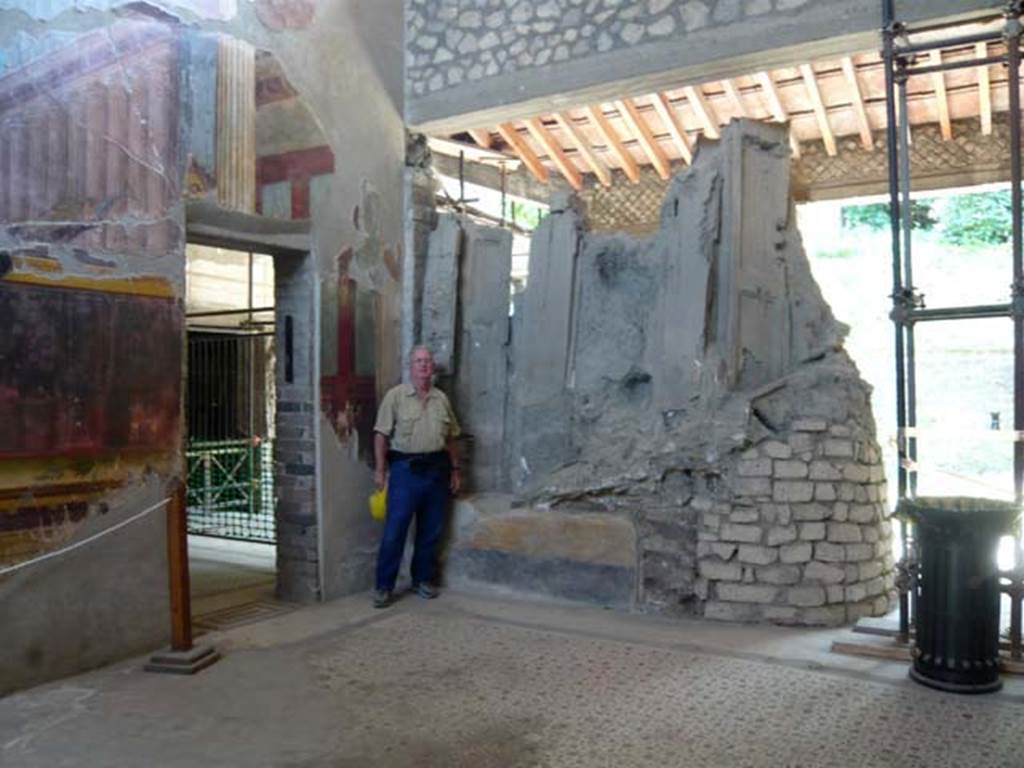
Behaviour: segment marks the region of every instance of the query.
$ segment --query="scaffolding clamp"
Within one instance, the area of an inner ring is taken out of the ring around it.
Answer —
[[[1014,34],[1019,35],[1021,31],[1020,15],[1024,14],[1024,1],[1020,0],[1010,0],[1006,5],[1004,13],[1007,23],[1004,33],[1004,37],[1008,38]]]
[[[1010,286],[1011,290],[1010,315],[1014,318],[1024,318],[1024,277],[1015,280]]]
[[[903,326],[908,326],[914,324],[914,310],[925,308],[924,294],[911,287],[902,289],[891,296],[894,305],[889,316],[892,321]]]

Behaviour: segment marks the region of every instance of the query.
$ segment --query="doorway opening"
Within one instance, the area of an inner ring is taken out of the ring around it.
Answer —
[[[273,256],[256,252],[189,244],[186,253],[187,380],[186,385],[186,506],[193,615],[199,628],[217,626],[214,618],[273,598],[276,575],[276,541],[274,457],[276,403],[275,288]]]

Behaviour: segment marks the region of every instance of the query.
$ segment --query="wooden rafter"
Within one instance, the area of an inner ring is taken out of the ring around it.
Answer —
[[[979,105],[982,133],[987,136],[992,134],[992,106],[990,73],[988,65],[982,65],[977,68],[979,99]],[[988,56],[988,48],[986,43],[982,42],[976,44],[975,54],[977,58],[984,58]]]
[[[836,156],[837,150],[835,139],[827,115],[827,111],[822,99],[815,74],[810,64],[801,64],[799,68],[806,88],[810,97],[812,105],[827,152],[829,156]]]
[[[633,157],[624,146],[606,117],[600,106],[589,106],[585,108],[587,116],[601,135],[607,145],[609,150],[616,158],[622,170],[632,183],[639,183],[639,169]]]
[[[656,112],[672,138],[674,143],[681,155],[687,163],[692,163],[692,149],[685,129],[676,111],[666,96],[660,92],[652,95],[651,100]]]
[[[607,166],[597,155],[593,148],[576,126],[571,117],[561,114],[554,114],[553,116],[557,124],[563,132],[572,142],[590,169],[597,177],[603,186],[609,187],[611,183],[611,175]]]
[[[952,127],[944,73],[940,71],[932,74],[934,89],[942,138],[947,141],[952,140]],[[942,65],[942,50],[932,50],[930,54],[931,65]]]
[[[467,132],[474,141],[482,148],[489,149],[492,147],[490,132],[484,129],[469,129]]]
[[[548,171],[538,157],[519,134],[515,126],[510,123],[502,123],[497,126],[496,130],[506,143],[513,149],[537,180],[543,183],[547,183],[549,176]]]
[[[717,121],[713,117],[713,112],[704,95],[700,88],[696,86],[685,86],[684,92],[692,108],[703,126],[705,135],[712,139],[717,139],[721,136]]]
[[[841,58],[841,65],[849,87],[851,98],[851,104],[856,115],[862,144],[866,150],[872,150],[874,146],[872,131],[865,107],[863,97],[854,62],[850,56]]]
[[[636,139],[654,167],[659,176],[664,180],[668,180],[671,174],[669,161],[651,131],[649,126],[630,99],[627,98],[613,102],[623,120]]]
[[[730,100],[736,110],[737,114],[742,118],[748,118],[749,116],[746,106],[739,91],[734,82],[730,79],[726,79],[721,81],[725,93]]]
[[[775,121],[782,123],[788,122],[789,118],[788,112],[782,103],[777,87],[770,73],[766,71],[760,71],[753,76],[755,80],[763,90],[766,99],[768,103],[769,110],[772,114]]]
[[[548,157],[555,165],[573,189],[582,190],[582,177],[579,171],[568,158],[560,146],[538,118],[532,118],[524,121],[525,126],[534,139],[544,150]]]

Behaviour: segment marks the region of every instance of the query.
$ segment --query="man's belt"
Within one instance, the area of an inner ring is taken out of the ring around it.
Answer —
[[[446,451],[441,451],[417,453],[408,453],[395,450],[389,450],[387,456],[389,464],[404,462],[413,473],[420,474],[438,471],[449,471],[449,458]]]

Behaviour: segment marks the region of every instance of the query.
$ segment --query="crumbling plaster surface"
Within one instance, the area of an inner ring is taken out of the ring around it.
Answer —
[[[878,0],[554,0],[406,0],[406,59],[409,123],[430,132],[452,132],[564,107],[568,103],[593,103],[693,82],[741,74],[807,59],[876,48],[882,19]],[[992,0],[903,0],[897,4],[901,20],[911,22],[994,8]]]
[[[518,585],[536,591],[621,605],[624,592],[646,609],[723,619],[833,625],[889,610],[893,587],[892,545],[882,466],[867,387],[841,345],[847,329],[836,321],[813,279],[791,212],[787,137],[781,127],[742,121],[731,124],[720,142],[702,144],[692,166],[672,181],[662,206],[660,230],[645,239],[586,232],[583,211],[570,199],[558,200],[533,237],[529,283],[513,318],[511,373],[505,430],[507,484],[488,487],[516,493],[503,513],[493,501],[464,503],[450,559],[454,578]],[[606,539],[618,524],[633,527],[635,545],[620,545],[618,571],[590,556],[581,542]],[[526,518],[548,533],[542,546],[519,533]]]

